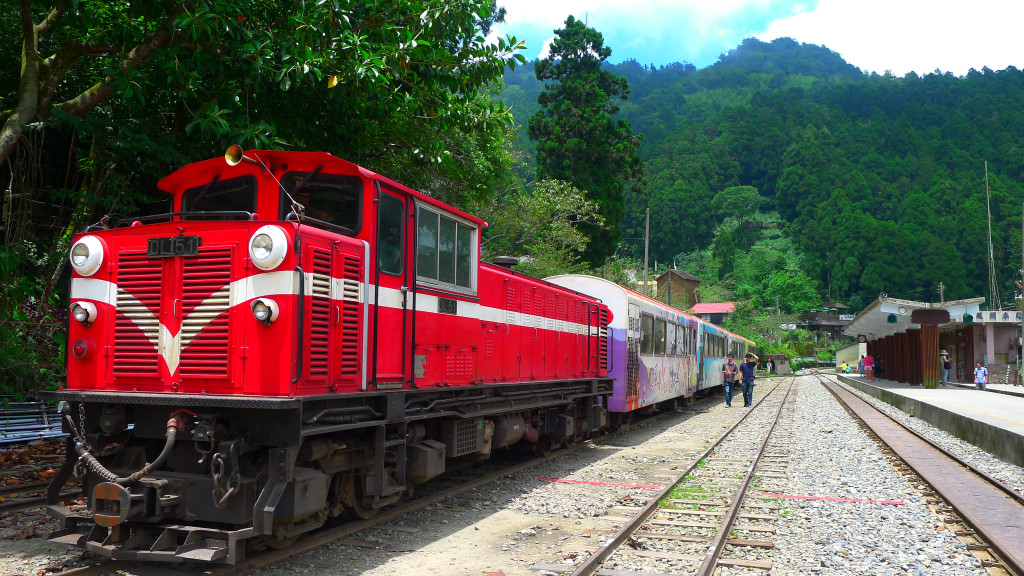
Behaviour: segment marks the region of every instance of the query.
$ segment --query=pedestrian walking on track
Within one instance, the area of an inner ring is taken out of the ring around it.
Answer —
[[[756,354],[750,353],[745,354],[745,361],[739,365],[739,369],[742,375],[742,388],[745,408],[752,406],[752,397],[754,385],[755,371],[759,358]]]
[[[737,381],[738,373],[738,367],[734,360],[733,354],[728,354],[726,363],[722,367],[723,386],[725,394],[725,399],[727,407],[731,407],[731,403],[734,387]]]

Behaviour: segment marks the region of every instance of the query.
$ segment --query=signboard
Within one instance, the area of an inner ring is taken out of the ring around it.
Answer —
[[[911,322],[917,324],[944,324],[950,322],[950,316],[948,310],[942,309],[931,310],[929,309],[912,310],[911,317]]]

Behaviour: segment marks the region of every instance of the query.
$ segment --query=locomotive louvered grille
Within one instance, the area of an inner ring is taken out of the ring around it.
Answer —
[[[361,314],[360,297],[361,282],[360,284],[361,272],[360,260],[356,257],[349,255],[344,255],[344,270],[342,282],[342,302],[341,375],[354,375],[359,373],[359,341]]]
[[[449,380],[457,380],[472,379],[474,374],[474,368],[473,357],[465,351],[457,350],[452,350],[446,357],[446,378]]]
[[[309,377],[315,379],[324,379],[328,377],[330,316],[331,308],[331,252],[322,249],[312,248],[312,271],[311,290],[312,300],[310,316]]]
[[[228,377],[229,335],[229,311],[230,306],[232,247],[220,247],[202,251],[196,256],[184,258],[182,274],[182,310],[180,370],[183,377],[222,378]]]
[[[506,324],[512,325],[516,323],[516,297],[515,290],[512,286],[508,286],[506,290],[506,307],[505,318]]]
[[[117,293],[114,335],[113,370],[114,376],[156,376],[158,368],[158,350],[160,329],[159,325],[162,261],[147,258],[145,253],[132,253],[120,252],[117,271]]]

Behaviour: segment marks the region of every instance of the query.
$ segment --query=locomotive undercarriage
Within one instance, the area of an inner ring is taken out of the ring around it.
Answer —
[[[336,517],[368,518],[418,485],[442,474],[452,461],[486,459],[492,451],[519,444],[539,450],[592,436],[608,425],[604,399],[611,394],[611,379],[408,390],[294,398],[240,398],[216,396],[60,391],[50,395],[65,407],[65,431],[69,433],[66,462],[47,490],[49,511],[61,519],[61,528],[49,538],[115,559],[178,562],[237,563],[248,549],[282,545]],[[71,475],[82,476],[85,505],[66,506],[58,497]]]

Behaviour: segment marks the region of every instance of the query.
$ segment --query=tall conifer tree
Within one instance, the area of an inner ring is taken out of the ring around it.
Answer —
[[[529,119],[529,137],[536,142],[537,180],[556,179],[572,183],[596,203],[607,227],[587,226],[583,231],[590,239],[586,258],[591,265],[598,266],[613,254],[621,237],[620,227],[625,211],[623,191],[626,182],[641,185],[642,164],[637,151],[642,135],[634,135],[628,121],[613,118],[620,108],[612,99],[627,100],[630,90],[626,79],[602,68],[612,49],[603,46],[603,35],[569,15],[563,29],[556,30],[548,57],[537,62],[535,72],[537,79],[547,83],[538,99],[541,109]]]

